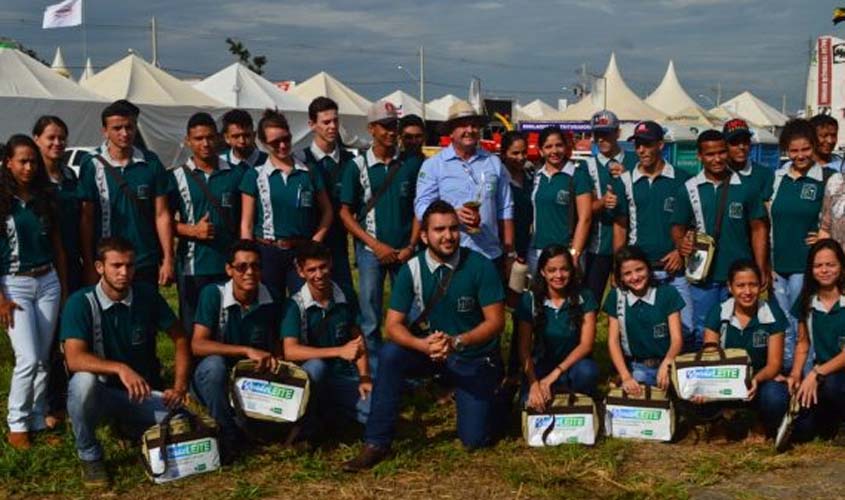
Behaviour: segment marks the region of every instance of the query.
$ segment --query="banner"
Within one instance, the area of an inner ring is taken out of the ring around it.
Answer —
[[[66,0],[60,3],[48,6],[45,10],[43,19],[42,28],[46,29],[67,27],[78,26],[82,24],[82,0]]]
[[[805,114],[807,118],[817,114],[829,114],[839,122],[839,134],[837,144],[838,148],[845,147],[845,40],[831,36],[822,36],[817,39],[811,58],[807,77]]]

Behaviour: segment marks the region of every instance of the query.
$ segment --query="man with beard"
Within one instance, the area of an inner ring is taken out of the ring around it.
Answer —
[[[268,155],[256,147],[254,126],[252,118],[249,113],[241,109],[233,109],[224,114],[222,118],[222,127],[223,137],[229,148],[220,155],[221,159],[232,165],[243,168],[252,167],[265,164]]]
[[[103,451],[95,433],[98,423],[104,420],[113,420],[135,440],[147,429],[162,420],[170,409],[182,404],[187,391],[190,366],[190,347],[181,325],[165,301],[153,285],[134,281],[135,267],[135,251],[128,241],[118,236],[102,239],[97,246],[95,268],[100,278],[98,284],[80,289],[69,298],[63,310],[61,332],[67,368],[72,373],[68,390],[68,411],[76,441],[77,453],[83,464],[83,481],[87,486],[102,487],[109,483],[103,460]],[[156,355],[156,335],[158,331],[165,331],[173,342],[175,350],[174,385],[162,393],[153,393],[163,389],[160,363]]]
[[[399,127],[398,131],[401,148],[402,156],[415,156],[424,157],[422,149],[425,145],[426,137],[426,133],[425,124],[419,116],[412,114],[404,115],[399,121]]]
[[[364,437],[364,445],[358,456],[345,464],[343,469],[353,472],[371,468],[388,456],[394,436],[405,379],[438,372],[454,386],[457,411],[457,435],[466,448],[472,449],[490,445],[496,416],[495,391],[502,378],[502,366],[499,350],[499,337],[504,325],[504,292],[500,277],[490,261],[475,251],[459,247],[459,218],[454,208],[444,200],[436,200],[422,213],[421,238],[428,248],[408,261],[401,269],[394,284],[386,320],[386,330],[391,342],[384,345],[380,352],[379,369],[372,395],[371,410]],[[413,306],[422,312],[413,319],[407,317]]]

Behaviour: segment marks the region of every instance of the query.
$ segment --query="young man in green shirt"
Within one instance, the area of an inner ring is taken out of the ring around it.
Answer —
[[[377,100],[368,111],[369,128],[372,138],[372,147],[354,160],[354,168],[349,168],[344,172],[340,216],[346,229],[355,239],[356,262],[359,273],[359,301],[362,318],[361,327],[364,333],[370,353],[376,355],[382,343],[381,325],[384,282],[388,274],[393,281],[399,269],[413,254],[419,235],[419,225],[414,215],[414,190],[421,161],[418,156],[400,157],[398,153],[396,131],[398,116],[392,103]]]
[[[728,166],[730,170],[738,174],[743,182],[751,185],[752,192],[759,194],[764,202],[770,198],[773,178],[773,170],[750,160],[751,141],[752,133],[747,123],[741,119],[732,119],[724,123],[722,132],[726,139],[728,154]]]
[[[349,262],[347,233],[339,215],[341,204],[340,198],[344,173],[347,169],[354,168],[352,162],[354,155],[342,147],[341,140],[338,104],[330,98],[321,96],[314,99],[308,106],[309,125],[313,134],[313,142],[296,156],[299,160],[310,168],[312,172],[320,175],[332,205],[334,218],[325,241],[332,251],[334,266],[334,279],[345,287],[352,287],[352,278]]]
[[[491,261],[475,251],[460,247],[460,226],[456,210],[447,202],[437,199],[424,211],[421,223],[421,239],[428,246],[404,265],[395,280],[386,321],[386,330],[391,341],[382,347],[379,358],[379,371],[373,391],[371,409],[364,437],[365,444],[358,456],[344,465],[345,470],[353,472],[371,468],[388,456],[394,436],[405,378],[439,372],[454,386],[457,411],[457,433],[464,446],[471,449],[490,445],[497,421],[495,395],[503,373],[499,349],[499,337],[504,325],[504,291],[498,272]],[[422,312],[412,321],[408,315],[414,305]]]
[[[68,411],[76,441],[77,454],[83,463],[83,482],[91,486],[103,486],[109,481],[103,462],[103,451],[95,433],[98,423],[105,419],[115,420],[135,438],[139,438],[146,429],[165,418],[169,408],[180,406],[187,392],[190,366],[190,348],[180,323],[153,285],[134,281],[135,253],[131,243],[121,237],[109,237],[100,241],[97,247],[95,268],[101,280],[96,285],[82,288],[69,298],[63,310],[61,332],[67,368],[72,373],[68,391]],[[164,330],[173,342],[175,350],[174,384],[159,394],[164,388],[156,351],[156,333]]]
[[[739,176],[728,168],[727,144],[722,133],[715,130],[707,130],[698,136],[698,156],[704,168],[702,172],[686,181],[676,194],[677,202],[672,218],[672,239],[681,255],[687,257],[693,252],[693,239],[687,234],[690,229],[716,238],[715,259],[708,275],[702,281],[689,285],[693,308],[694,342],[692,349],[699,350],[702,346],[705,321],[710,310],[728,297],[727,279],[730,266],[736,260],[752,258],[762,270],[768,270],[767,240],[768,236],[765,213],[759,193],[752,192],[750,185],[742,182]],[[766,288],[768,272],[764,271],[761,286]],[[721,214],[720,233],[716,234],[717,216]]]
[[[402,157],[417,156],[424,159],[423,148],[426,142],[426,129],[424,121],[419,116],[412,114],[403,115],[399,122],[398,131]]]
[[[171,181],[175,189],[171,196],[171,208],[179,217],[174,223],[179,242],[177,249],[177,265],[180,317],[186,332],[190,335],[193,330],[193,319],[200,292],[206,285],[226,280],[225,266],[228,249],[238,239],[241,197],[239,187],[245,167],[233,166],[217,156],[215,148],[218,136],[216,124],[208,113],[201,112],[193,115],[188,121],[185,141],[192,154],[184,166],[170,171]]]
[[[224,139],[229,148],[220,155],[220,159],[232,165],[246,169],[262,165],[266,162],[268,154],[257,148],[255,139],[256,137],[253,120],[249,113],[241,109],[232,109],[224,114],[221,120],[221,126]]]
[[[230,370],[240,359],[248,359],[256,362],[259,370],[276,368],[281,350],[278,334],[282,308],[268,288],[261,283],[261,259],[258,244],[249,240],[240,240],[231,247],[226,258],[225,270],[228,281],[207,285],[201,292],[194,321],[191,347],[193,355],[200,359],[192,376],[192,390],[220,426],[223,446],[224,462],[230,462],[233,453],[241,447],[243,436],[238,427],[233,410],[230,405],[227,390],[227,382]]]
[[[138,108],[127,101],[121,100],[108,105],[101,114],[103,133],[106,140],[98,150],[84,159],[80,168],[80,193],[82,201],[80,227],[84,282],[94,284],[98,279],[94,264],[94,248],[97,241],[108,236],[121,236],[130,241],[136,250],[136,280],[159,285],[170,285],[174,280],[173,231],[168,199],[170,184],[167,172],[155,153],[134,147],[137,130]]]

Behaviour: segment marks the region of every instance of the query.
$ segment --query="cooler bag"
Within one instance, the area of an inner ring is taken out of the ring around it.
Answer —
[[[672,367],[672,381],[678,395],[681,399],[688,400],[695,396],[702,396],[710,400],[744,400],[747,396],[751,381],[752,373],[749,356],[744,349],[734,348],[724,349],[716,343],[706,343],[700,352],[680,355],[676,357]]]
[[[310,384],[307,373],[301,368],[293,363],[280,361],[275,371],[255,371],[256,363],[250,360],[241,360],[232,369],[230,379],[230,402],[237,413],[252,419],[285,423],[298,421],[304,414],[309,400]]]
[[[704,233],[696,232],[692,252],[686,259],[685,276],[690,283],[699,283],[707,280],[712,266],[715,260],[716,244],[716,240],[712,237]]]
[[[595,443],[599,427],[599,422],[594,401],[589,396],[573,393],[556,393],[550,406],[544,411],[536,411],[530,408],[524,408],[522,416],[523,435],[528,445],[533,447],[554,446],[566,443],[591,445]]]
[[[671,441],[675,427],[675,411],[672,403],[665,391],[656,387],[647,386],[641,386],[643,390],[639,396],[628,395],[622,388],[611,389],[606,399],[605,432],[608,436],[619,438],[664,441]]]
[[[221,468],[217,435],[218,431],[215,421],[209,416],[195,413],[184,407],[170,411],[162,422],[149,428],[143,435],[141,444],[142,458],[146,473],[155,484],[160,484],[202,473],[213,471]]]

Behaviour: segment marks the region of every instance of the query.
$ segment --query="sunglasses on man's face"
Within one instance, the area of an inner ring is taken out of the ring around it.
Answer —
[[[232,265],[231,267],[239,274],[245,274],[248,270],[252,270],[254,272],[258,272],[261,270],[261,266],[260,262],[241,262]]]

